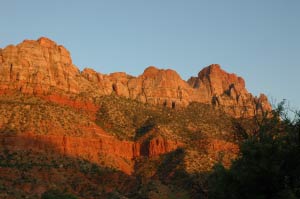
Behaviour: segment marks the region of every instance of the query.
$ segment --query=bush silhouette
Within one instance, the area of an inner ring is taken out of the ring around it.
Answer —
[[[216,165],[209,179],[209,198],[223,199],[224,198],[237,199],[241,198],[246,199],[251,199],[255,198],[262,199],[274,198],[283,199],[289,199],[300,198],[300,142],[299,138],[300,130],[300,125],[299,112],[294,122],[287,118],[284,110],[282,102],[273,113],[272,117],[264,117],[259,124],[259,128],[254,134],[249,136],[241,145],[239,158],[234,161],[229,169],[224,168],[220,163]]]

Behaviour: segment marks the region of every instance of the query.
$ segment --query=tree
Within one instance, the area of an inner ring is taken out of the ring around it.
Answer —
[[[209,178],[209,198],[224,199],[222,198],[239,199],[241,198],[246,199],[289,199],[300,198],[300,124],[299,113],[296,112],[297,117],[292,121],[288,118],[284,108],[284,103],[280,103],[277,109],[273,112],[273,116],[263,118],[259,124],[259,128],[257,132],[247,138],[240,146],[240,157],[234,161],[229,169],[224,168],[221,164],[216,165],[212,173]]]

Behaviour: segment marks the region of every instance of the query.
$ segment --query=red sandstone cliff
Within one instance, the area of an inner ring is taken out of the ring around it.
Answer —
[[[26,150],[39,151],[50,153],[54,152],[72,157],[81,158],[85,159],[91,162],[98,163],[104,162],[109,165],[104,166],[112,166],[119,169],[127,174],[131,174],[134,170],[134,164],[133,160],[138,157],[143,156],[151,157],[167,153],[176,149],[183,145],[180,143],[167,140],[157,136],[146,143],[141,142],[121,141],[113,137],[103,133],[102,136],[95,138],[86,138],[55,135],[38,135],[30,133],[24,133],[20,135],[4,136],[0,136],[0,147],[12,151],[22,151]],[[114,160],[111,164],[109,161],[109,157]]]
[[[105,95],[115,94],[144,102],[170,107],[186,106],[193,101],[211,104],[224,108],[225,111],[235,117],[248,117],[253,115],[262,111],[270,111],[271,107],[266,97],[262,95],[258,98],[254,97],[246,90],[244,80],[234,74],[229,74],[221,69],[219,65],[214,64],[203,69],[199,72],[198,77],[192,77],[186,82],[174,71],[169,69],[167,70],[158,69],[152,66],[145,69],[144,73],[137,77],[130,76],[124,73],[114,73],[107,75],[98,73],[92,69],[84,69],[81,73],[77,67],[73,65],[69,52],[62,46],[57,44],[49,39],[42,37],[36,41],[32,40],[26,40],[16,46],[10,45],[5,48],[0,50],[0,93],[20,92],[44,96],[45,98],[53,101],[74,104],[73,102],[68,103],[69,97],[74,100],[74,96],[86,96],[75,103],[75,106],[82,107],[88,106],[90,110],[98,108],[91,104],[94,97]]]
[[[79,87],[79,83],[76,78],[80,73],[78,69],[73,64],[69,53],[63,46],[59,46],[52,41],[46,38],[41,38],[36,41],[30,40],[26,40],[16,46],[11,45],[2,50],[1,49],[0,62],[1,67],[0,70],[1,74],[0,78],[1,82],[1,90],[4,92],[11,89],[15,89],[25,93],[41,93],[45,94],[53,88],[64,91],[78,93]]]
[[[269,111],[272,109],[267,97],[263,94],[260,95],[259,98],[255,97],[250,93],[247,90],[245,86],[245,82],[243,78],[239,77],[235,74],[230,74],[223,70],[221,68],[218,64],[213,64],[203,69],[199,72],[198,77],[191,77],[188,81],[189,85],[196,89],[196,92],[194,101],[210,102],[214,105],[223,107],[227,113],[236,117],[248,117],[265,111]],[[198,96],[202,96],[200,100],[199,100]]]

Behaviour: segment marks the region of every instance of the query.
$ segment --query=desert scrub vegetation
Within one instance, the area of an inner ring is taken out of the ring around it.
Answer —
[[[97,113],[96,123],[107,131],[121,139],[136,140],[143,136],[152,129],[159,129],[162,136],[172,139],[187,141],[200,139],[208,136],[211,137],[219,137],[223,139],[232,139],[231,133],[233,130],[233,119],[225,114],[220,110],[216,110],[210,105],[198,103],[191,103],[188,107],[184,108],[173,109],[164,107],[160,107],[147,104],[117,96],[112,95],[110,96],[105,96],[99,99],[100,108]]]
[[[168,118],[160,115],[166,114],[162,110],[156,107],[121,97],[111,96],[105,96],[100,99],[100,108],[97,114],[97,124],[108,130],[108,131],[121,139],[127,139],[134,140],[138,130],[147,125],[147,122],[151,120],[156,120],[157,118],[164,119]],[[152,122],[153,128],[159,124]],[[137,134],[142,134],[140,132]]]
[[[21,95],[7,96],[0,96],[0,124],[4,127],[0,130],[0,134],[8,135],[9,133],[13,134],[17,134],[25,132],[33,132],[38,134],[61,133],[66,135],[79,136],[85,136],[86,134],[82,129],[77,127],[87,126],[87,127],[94,123],[89,116],[85,113],[72,108],[67,106],[62,106],[55,103],[48,102],[35,97],[25,97]]]

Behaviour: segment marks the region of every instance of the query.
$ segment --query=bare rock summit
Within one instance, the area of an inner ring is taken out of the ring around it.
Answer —
[[[146,103],[173,108],[184,107],[188,106],[191,102],[197,102],[211,104],[218,108],[222,108],[227,113],[235,117],[250,117],[265,111],[270,111],[271,107],[266,96],[262,94],[260,97],[255,97],[247,91],[244,80],[236,75],[228,73],[222,69],[218,64],[213,64],[201,70],[196,77],[192,77],[187,81],[182,80],[180,76],[176,71],[169,69],[159,69],[153,66],[147,67],[143,73],[137,77],[121,72],[109,74],[102,74],[88,68],[81,71],[73,64],[69,51],[62,46],[47,38],[43,37],[37,40],[25,40],[16,46],[10,45],[3,49],[0,49],[0,94],[7,94],[17,92],[42,96],[53,96],[47,98],[59,102],[66,101],[71,103],[72,100],[77,99],[83,100],[82,106],[97,107],[93,105],[94,99],[100,96],[114,94]],[[75,102],[79,104],[82,102]]]

